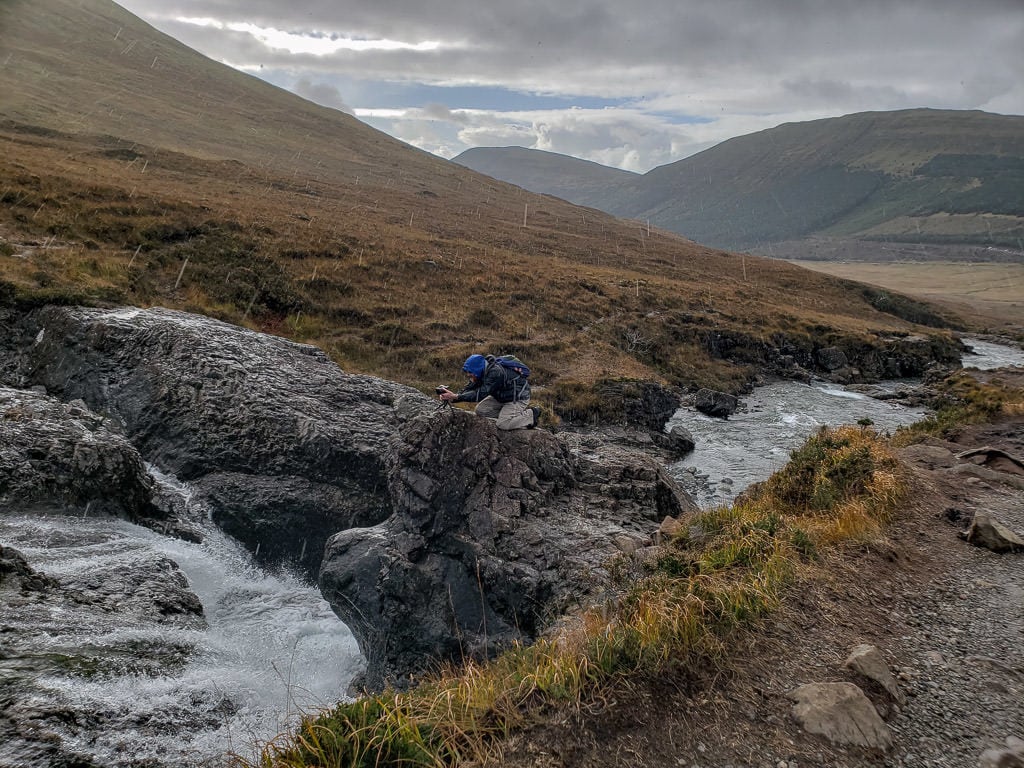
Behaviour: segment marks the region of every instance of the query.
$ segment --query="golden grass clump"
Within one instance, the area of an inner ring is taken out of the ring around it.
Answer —
[[[934,413],[922,420],[896,431],[892,441],[895,446],[904,446],[916,443],[928,437],[948,438],[964,425],[988,422],[1001,415],[1012,416],[1024,414],[1024,388],[1012,380],[1007,380],[998,374],[987,380],[977,374],[959,370],[936,385],[939,392],[937,406]]]
[[[531,646],[516,646],[492,660],[445,667],[406,692],[389,691],[338,706],[303,720],[297,731],[266,745],[255,764],[239,758],[238,765],[266,768],[297,768],[301,766],[442,766],[486,758],[506,736],[537,723],[552,706],[582,707],[603,700],[614,686],[642,677],[697,670],[725,654],[734,631],[776,608],[801,565],[810,563],[822,550],[843,541],[873,536],[894,514],[906,493],[898,462],[886,442],[870,428],[822,429],[792,454],[790,463],[742,501],[696,515],[687,530],[700,530],[700,536],[685,534],[660,546],[653,556],[633,561],[620,578],[617,599],[571,617]]]

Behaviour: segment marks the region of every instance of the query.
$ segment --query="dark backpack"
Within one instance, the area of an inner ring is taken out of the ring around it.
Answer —
[[[507,369],[514,372],[523,378],[529,378],[531,372],[529,367],[515,356],[510,354],[498,356],[494,358],[494,362]]]

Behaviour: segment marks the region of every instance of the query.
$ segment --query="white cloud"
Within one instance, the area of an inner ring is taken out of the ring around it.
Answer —
[[[424,149],[449,157],[471,146],[516,144],[574,155],[638,171],[673,161],[727,138],[787,122],[833,116],[860,111],[928,107],[1024,113],[1024,2],[1013,0],[864,0],[854,3],[825,0],[580,0],[483,3],[478,0],[437,0],[428,4],[394,0],[292,0],[122,0],[122,4],[191,46],[216,59],[264,76],[322,104],[347,109],[371,124]],[[587,109],[570,110],[573,101],[585,102]]]
[[[386,39],[357,39],[349,37],[322,34],[315,31],[298,33],[285,31],[270,27],[262,27],[246,22],[224,22],[206,17],[193,18],[185,17],[177,17],[173,21],[183,24],[231,31],[246,34],[269,48],[293,54],[308,54],[318,56],[326,56],[343,51],[435,51],[441,46],[437,41],[427,41],[412,43]]]

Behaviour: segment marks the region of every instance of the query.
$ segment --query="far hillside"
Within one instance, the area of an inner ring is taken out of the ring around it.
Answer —
[[[732,139],[695,155],[632,178],[610,168],[599,185],[592,168],[577,179],[568,175],[574,167],[556,155],[547,160],[557,171],[547,177],[535,169],[525,177],[516,169],[522,155],[507,149],[472,150],[455,159],[470,167],[536,191],[559,195],[575,203],[600,208],[616,215],[640,219],[714,247],[744,250],[813,236],[843,239],[949,245],[1005,246],[1024,251],[1024,117],[965,111],[919,109],[889,112],[869,112],[787,125]]]

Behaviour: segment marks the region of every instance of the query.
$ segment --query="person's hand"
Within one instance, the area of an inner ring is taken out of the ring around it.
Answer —
[[[439,394],[439,398],[444,401],[452,401],[456,399],[457,393],[453,392],[449,390],[445,390]]]

